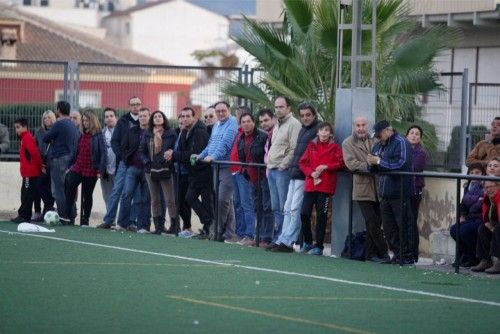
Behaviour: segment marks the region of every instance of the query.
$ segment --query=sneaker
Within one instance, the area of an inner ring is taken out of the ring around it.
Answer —
[[[138,230],[137,233],[142,234],[149,234],[150,232],[143,228],[142,228]]]
[[[311,244],[304,243],[301,248],[300,247],[299,253],[304,254],[309,252],[313,247]]]
[[[98,225],[97,224],[96,228],[101,229],[111,229],[111,224],[106,223],[102,223]]]
[[[181,231],[178,235],[178,237],[183,238],[190,238],[194,236],[194,233],[192,231],[188,230],[185,230]]]
[[[289,253],[293,253],[293,248],[283,244],[279,244],[278,246],[271,249],[271,252],[278,252]]]
[[[69,218],[61,217],[60,218],[60,223],[63,225],[71,225],[71,220]]]
[[[269,243],[265,248],[266,251],[271,251],[275,248],[279,246],[279,245],[273,242]]]
[[[127,229],[118,224],[117,224],[114,229],[117,232],[123,232],[127,231]]]
[[[209,233],[208,233],[201,229],[199,229],[199,234],[195,235],[193,235],[192,239],[203,240],[209,240],[210,236]]]
[[[136,225],[134,224],[132,224],[128,226],[126,230],[130,232],[136,233],[137,231],[138,230]]]
[[[233,238],[224,239],[224,243],[231,244],[238,244],[240,241],[241,240],[237,237],[231,237]]]
[[[80,227],[83,228],[89,228],[91,227],[87,224],[83,224],[83,226],[81,223]]]
[[[314,247],[308,251],[307,254],[309,255],[313,255],[322,256],[323,254],[323,250],[321,248],[317,247]]]
[[[19,216],[16,217],[11,219],[10,221],[14,223],[19,224],[24,222],[28,222],[28,220],[23,218]]]
[[[236,243],[243,246],[246,246],[254,240],[252,239],[251,239],[245,236],[245,237],[242,238]]]
[[[43,220],[43,215],[40,213],[34,213],[31,218],[31,222],[42,222]]]

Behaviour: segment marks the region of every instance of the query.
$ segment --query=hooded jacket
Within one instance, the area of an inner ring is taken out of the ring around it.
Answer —
[[[34,177],[40,176],[42,168],[42,159],[34,138],[29,131],[24,131],[20,136],[20,173],[23,178]]]
[[[344,163],[341,148],[331,139],[329,142],[323,143],[316,137],[308,145],[303,155],[300,159],[299,164],[301,170],[305,176],[305,192],[319,192],[331,195],[335,194],[337,177],[336,171],[344,168]],[[322,181],[315,186],[313,177],[311,175],[319,165],[326,165],[327,169],[322,172],[318,178]]]

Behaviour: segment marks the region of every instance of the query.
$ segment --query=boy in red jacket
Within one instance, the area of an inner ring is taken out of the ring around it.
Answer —
[[[318,136],[309,143],[304,153],[299,162],[299,167],[306,177],[305,181],[304,196],[301,212],[302,230],[304,241],[301,252],[313,255],[322,255],[324,238],[326,229],[327,215],[330,198],[335,192],[337,179],[336,172],[344,167],[344,163],[341,149],[333,140],[333,128],[329,122],[322,122],[318,129]],[[316,208],[316,244],[312,247],[311,214],[314,204]]]
[[[16,133],[20,139],[20,173],[22,177],[21,200],[21,205],[18,211],[18,216],[10,220],[15,223],[29,222],[32,215],[32,209],[35,197],[37,196],[37,182],[38,178],[41,174],[42,166],[42,159],[38,149],[34,138],[28,129],[28,123],[26,118],[18,118],[14,123]]]

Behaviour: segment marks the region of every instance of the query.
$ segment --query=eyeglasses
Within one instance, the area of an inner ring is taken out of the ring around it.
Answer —
[[[214,118],[214,115],[205,115],[204,118],[206,119],[210,118]]]
[[[132,103],[134,104],[130,104],[130,106],[139,106],[142,104],[138,103]]]

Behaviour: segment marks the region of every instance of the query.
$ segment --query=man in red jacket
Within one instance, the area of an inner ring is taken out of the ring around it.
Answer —
[[[14,123],[16,133],[20,139],[20,173],[22,177],[21,200],[21,205],[18,211],[18,216],[10,220],[15,223],[29,222],[32,215],[32,209],[35,197],[37,194],[37,182],[38,178],[41,174],[42,166],[42,159],[38,149],[34,138],[28,129],[28,123],[26,118],[18,118]]]

